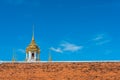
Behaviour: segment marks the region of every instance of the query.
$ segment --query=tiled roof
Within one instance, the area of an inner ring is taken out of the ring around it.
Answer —
[[[55,62],[55,63],[50,62],[48,63],[4,63],[0,64],[0,80],[120,80],[120,62],[90,62],[80,63],[82,62],[76,63],[72,63],[68,62],[64,63],[59,63]]]

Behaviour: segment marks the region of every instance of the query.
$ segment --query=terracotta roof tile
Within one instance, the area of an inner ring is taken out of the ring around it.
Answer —
[[[102,62],[104,63],[100,62],[101,63],[97,62],[96,63],[88,62],[90,63],[85,62],[87,63],[6,63],[0,64],[0,80],[13,80],[11,79],[18,80],[120,80],[120,63],[118,62],[113,62],[115,63],[110,62],[106,63],[108,62]]]

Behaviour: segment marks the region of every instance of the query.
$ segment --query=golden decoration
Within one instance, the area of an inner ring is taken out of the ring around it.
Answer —
[[[15,56],[15,52],[13,48],[13,51],[12,62],[15,62],[16,60]]]
[[[32,40],[29,46],[26,48],[26,53],[28,53],[30,50],[31,52],[37,52],[39,54],[40,53],[40,50],[36,43],[34,39],[34,28],[33,28],[33,36],[32,36]],[[34,27],[34,26],[33,26]]]
[[[52,57],[50,53],[49,54],[48,61],[51,62],[52,62]]]

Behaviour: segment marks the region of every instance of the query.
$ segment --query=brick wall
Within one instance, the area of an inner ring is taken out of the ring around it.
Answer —
[[[120,63],[118,62],[112,62],[106,63],[108,62],[100,63],[92,63],[88,62],[90,63],[6,63],[0,64],[0,80],[120,80]]]

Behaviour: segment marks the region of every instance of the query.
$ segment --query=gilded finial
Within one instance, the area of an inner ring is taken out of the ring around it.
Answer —
[[[33,25],[33,29],[32,40],[34,40],[34,23]]]
[[[48,61],[51,62],[52,61],[52,57],[50,51],[49,54]]]
[[[13,48],[13,51],[12,62],[15,62],[16,61],[15,56],[15,50]]]

